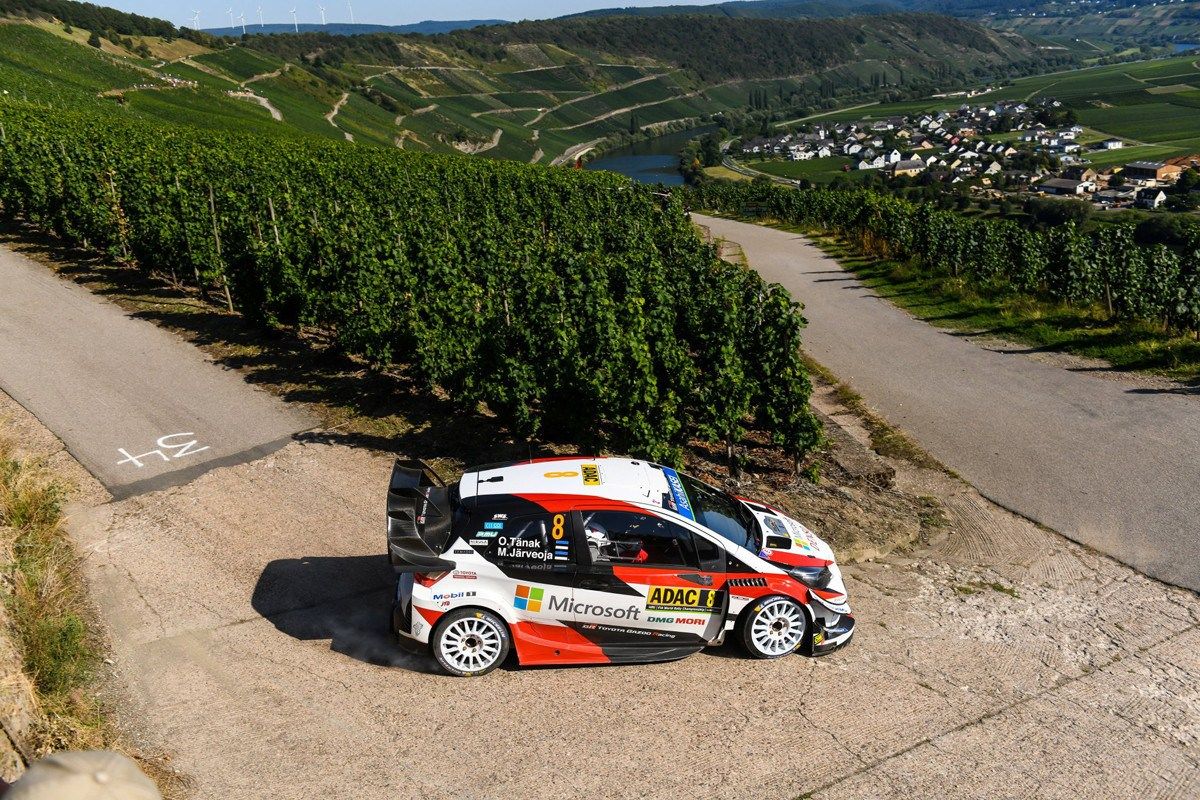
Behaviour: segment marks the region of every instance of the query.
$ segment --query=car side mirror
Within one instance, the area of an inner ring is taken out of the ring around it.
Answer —
[[[766,548],[771,549],[790,549],[791,545],[791,541],[788,537],[769,535],[766,538]]]

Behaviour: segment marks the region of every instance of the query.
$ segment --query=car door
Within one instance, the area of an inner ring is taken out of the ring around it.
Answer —
[[[580,553],[573,609],[577,626],[583,633],[614,647],[663,649],[673,647],[697,649],[716,637],[722,628],[728,599],[724,584],[724,560],[715,544],[706,541],[703,548],[710,557],[701,565],[696,535],[689,528],[651,512],[596,506],[576,509],[576,523],[587,551]]]
[[[517,513],[488,513],[472,521],[473,532],[468,541],[471,546],[497,569],[478,573],[479,588],[490,597],[503,598],[518,621],[549,623],[569,617],[569,605],[576,577],[576,554],[578,549],[573,535],[569,513]]]

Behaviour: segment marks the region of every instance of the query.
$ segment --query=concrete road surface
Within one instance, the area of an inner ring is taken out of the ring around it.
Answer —
[[[781,283],[805,304],[809,326],[804,338],[806,350],[859,392],[890,421],[912,433],[923,446],[991,499],[1159,579],[1200,591],[1200,397],[1136,386],[1040,362],[1019,353],[1000,352],[918,321],[877,296],[801,236],[760,226],[694,215],[695,220],[710,227],[713,234],[742,244],[751,265],[767,279]]]
[[[0,387],[60,436],[70,452],[118,498],[187,481],[210,468],[258,458],[287,443],[295,432],[309,428],[314,423],[248,384],[238,374],[209,362],[201,351],[148,321],[138,320],[83,288],[60,279],[42,265],[0,247]]]
[[[195,779],[194,797],[228,800],[589,798],[659,800],[993,798],[1175,800],[1200,797],[1200,596],[1162,585],[997,509],[949,479],[919,488],[943,501],[948,525],[910,555],[847,566],[846,576],[859,627],[849,648],[828,657],[754,661],[727,645],[674,663],[604,668],[502,669],[482,678],[457,679],[431,673],[432,659],[407,655],[390,640],[387,627],[394,578],[384,556],[381,508],[392,459],[363,449],[296,441],[266,459],[208,472],[184,487],[71,512],[71,531],[85,556],[85,573],[111,633],[113,668],[125,688],[120,711],[143,725],[146,747],[172,753],[172,766]]]

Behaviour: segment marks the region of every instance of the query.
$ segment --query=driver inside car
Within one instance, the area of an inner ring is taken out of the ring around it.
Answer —
[[[584,526],[588,546],[594,563],[609,562],[642,563],[648,560],[649,556],[641,539],[631,537],[624,540],[617,540],[609,536],[609,532],[596,518],[594,514],[585,519]]]

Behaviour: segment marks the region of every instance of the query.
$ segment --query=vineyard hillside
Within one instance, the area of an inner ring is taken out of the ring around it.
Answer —
[[[25,99],[67,107],[105,103],[133,117],[263,134],[304,135],[385,147],[532,162],[561,163],[593,144],[694,126],[718,114],[748,111],[752,101],[782,110],[874,99],[901,99],[1006,76],[1039,72],[1065,63],[1066,56],[1039,51],[1017,36],[996,34],[969,22],[931,15],[900,14],[831,20],[775,21],[705,17],[579,19],[487,26],[434,36],[373,33],[349,37],[330,33],[254,34],[230,40],[175,27],[169,23],[64,0],[24,0],[0,5],[11,17],[0,37],[0,87]]]

